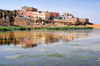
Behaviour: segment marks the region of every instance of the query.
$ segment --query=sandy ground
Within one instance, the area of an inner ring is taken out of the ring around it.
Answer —
[[[100,29],[100,24],[95,24],[93,25],[87,25],[85,26],[92,27],[93,27],[97,29],[97,28]]]

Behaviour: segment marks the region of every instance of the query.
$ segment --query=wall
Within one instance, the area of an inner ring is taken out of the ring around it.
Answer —
[[[67,22],[79,22],[79,18],[75,17],[77,18],[73,18],[67,19]]]
[[[59,13],[54,12],[50,12],[50,17],[55,17],[59,16]]]
[[[20,16],[25,17],[32,17],[33,16],[33,12],[31,11],[20,11]]]
[[[50,18],[50,14],[47,12],[42,12],[44,13],[38,12],[33,12],[33,18],[38,18],[45,19],[49,19]]]
[[[89,19],[87,18],[79,18],[79,22],[89,22]]]
[[[32,7],[27,7],[26,6],[22,7],[22,10],[25,11],[37,11],[37,9]]]

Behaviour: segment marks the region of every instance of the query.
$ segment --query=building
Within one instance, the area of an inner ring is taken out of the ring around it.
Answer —
[[[67,19],[74,18],[74,16],[73,15],[68,13],[64,13],[63,16],[67,16]]]
[[[33,12],[31,11],[24,11],[20,10],[20,13],[19,13],[21,17],[32,17],[33,16]]]
[[[73,15],[68,13],[64,13],[64,14],[56,17],[53,19],[59,19],[66,22],[67,18],[69,21],[70,18],[74,18],[74,16]]]
[[[77,17],[68,19],[67,18],[67,22],[79,22],[79,18]]]
[[[2,10],[3,9],[0,9],[0,13]]]
[[[69,13],[64,13],[63,16],[69,16]]]
[[[55,17],[59,16],[59,13],[55,12],[50,12],[50,17]]]
[[[22,11],[37,11],[37,8],[29,7],[24,6],[23,8],[22,6]]]
[[[46,19],[50,19],[50,13],[48,12],[41,12],[37,11],[39,12],[33,12],[33,18],[37,18]]]
[[[89,19],[87,18],[79,18],[79,22],[89,22]]]
[[[66,16],[61,15],[54,18],[55,19],[61,19],[62,20],[67,19],[67,16]]]

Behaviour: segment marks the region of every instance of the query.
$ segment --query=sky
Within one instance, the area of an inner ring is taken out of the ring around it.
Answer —
[[[21,7],[24,6],[32,7],[36,8],[40,11],[44,11],[55,12],[59,12],[61,16],[62,15],[64,14],[62,13],[69,13],[73,15],[75,16],[73,17],[85,18],[89,18],[89,21],[96,24],[100,24],[100,0],[0,0],[0,9],[13,10],[15,10],[20,9],[21,11]]]

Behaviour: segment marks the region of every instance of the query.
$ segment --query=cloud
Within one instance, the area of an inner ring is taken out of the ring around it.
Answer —
[[[79,48],[87,50],[87,49],[96,50],[100,51],[100,45],[91,45],[93,46],[81,47],[72,47],[75,48]]]
[[[14,55],[16,56],[5,56],[5,58],[12,59],[16,59],[20,56],[18,55]]]
[[[11,48],[7,48],[5,49],[0,49],[3,51],[9,51],[18,50],[22,50],[24,49],[19,49]]]
[[[47,50],[50,50],[48,49],[40,49],[39,51],[43,52]]]

